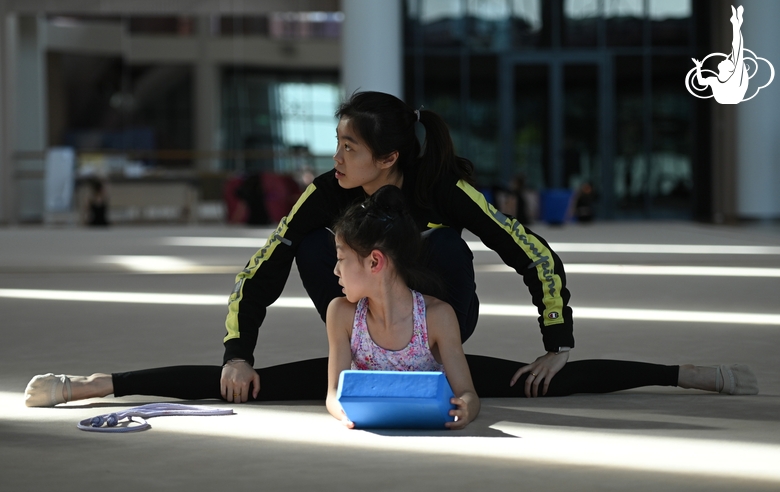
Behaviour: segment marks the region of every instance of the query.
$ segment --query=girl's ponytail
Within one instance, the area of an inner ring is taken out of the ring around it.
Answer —
[[[476,185],[474,177],[474,165],[469,160],[456,155],[448,127],[442,118],[432,111],[419,110],[419,121],[425,128],[425,139],[423,145],[423,153],[418,159],[418,180],[415,192],[416,201],[421,204],[426,204],[429,191],[435,183],[448,174],[452,174],[472,185]]]

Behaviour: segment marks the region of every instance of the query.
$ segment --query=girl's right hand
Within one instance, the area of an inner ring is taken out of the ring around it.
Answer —
[[[249,399],[250,385],[253,398],[256,399],[260,390],[260,379],[258,374],[247,361],[230,361],[223,366],[220,383],[220,389],[222,398],[229,402],[238,403],[245,402]]]
[[[354,429],[355,428],[355,424],[351,421],[350,421],[346,415],[342,408],[341,412],[342,416],[342,417],[340,421],[343,425],[350,429]]]
[[[475,417],[470,414],[468,402],[463,398],[453,397],[450,401],[451,404],[456,405],[457,408],[449,411],[449,416],[454,416],[456,420],[452,422],[448,422],[444,425],[449,429],[454,430],[462,429]]]

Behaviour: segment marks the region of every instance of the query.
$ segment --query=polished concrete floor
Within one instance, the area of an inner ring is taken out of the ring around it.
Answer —
[[[568,268],[577,343],[571,359],[615,358],[666,363],[747,363],[759,377],[760,395],[747,397],[726,396],[676,388],[646,388],[606,395],[578,395],[556,399],[484,400],[481,416],[464,431],[349,431],[329,416],[320,402],[232,405],[215,401],[198,403],[234,409],[236,415],[219,417],[163,417],[149,420],[153,429],[133,434],[94,434],[76,429],[80,419],[162,399],[146,397],[109,398],[70,403],[56,408],[25,408],[22,390],[33,375],[46,372],[84,374],[180,364],[219,364],[227,297],[235,276],[269,231],[213,226],[118,227],[107,230],[32,228],[0,228],[0,319],[3,341],[0,347],[0,490],[290,490],[652,490],[780,490],[780,252],[780,229],[769,227],[719,227],[680,223],[610,224],[537,229],[559,252]],[[541,339],[526,288],[515,274],[503,270],[498,256],[474,244],[478,291],[486,311],[465,351],[528,361],[542,354]],[[327,355],[325,329],[311,307],[272,307],[262,330],[255,355],[260,366]],[[288,306],[306,295],[294,269],[283,294]]]

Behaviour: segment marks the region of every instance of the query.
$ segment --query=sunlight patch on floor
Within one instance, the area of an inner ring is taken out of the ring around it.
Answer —
[[[573,273],[592,274],[627,275],[694,276],[731,277],[780,277],[780,268],[729,267],[690,266],[629,265],[625,264],[591,264],[565,263],[565,270],[567,275]],[[514,269],[503,264],[494,264],[492,265],[475,265],[475,271],[491,273],[517,273]]]
[[[503,432],[507,437],[484,437],[469,435],[469,431],[417,431],[386,433],[347,429],[327,414],[323,405],[297,406],[232,405],[218,402],[218,408],[233,408],[236,414],[231,416],[205,417],[161,417],[149,419],[152,429],[143,432],[162,432],[313,445],[327,447],[349,447],[391,452],[466,456],[471,457],[612,469],[780,482],[780,446],[771,444],[643,435],[627,432],[583,430],[575,427],[551,427],[506,421],[495,422],[490,428]],[[72,404],[57,408],[25,408],[21,393],[0,392],[0,420],[39,422],[42,429],[57,425],[56,436],[80,432],[75,427],[79,420],[112,411],[111,407],[93,408]],[[135,405],[103,399],[102,403],[113,402],[118,409],[126,409]],[[96,445],[108,436],[94,434]]]
[[[0,289],[0,298],[60,301],[133,303],[143,304],[221,306],[227,305],[227,295],[150,293],[27,289]],[[574,311],[576,316],[581,319],[665,322],[716,323],[727,324],[780,325],[780,314],[669,310],[605,308],[593,307],[575,307]],[[538,317],[537,307],[530,305],[494,304],[480,304],[480,315],[492,316]],[[313,302],[307,297],[281,297],[270,307],[279,308],[313,308]]]
[[[135,273],[158,274],[207,274],[230,273],[237,273],[238,269],[236,266],[225,266],[203,265],[178,257],[170,256],[140,255],[125,255],[123,256],[102,256],[97,258],[96,261],[103,263],[116,265],[122,268]]]
[[[557,252],[617,253],[681,254],[734,255],[780,255],[780,247],[774,246],[734,245],[693,245],[671,244],[642,244],[620,243],[550,243],[550,247]],[[196,237],[163,237],[163,244],[171,246],[212,247],[239,248],[253,248],[258,249],[264,245],[268,238]],[[471,251],[491,251],[480,241],[466,241]]]
[[[550,243],[550,247],[557,253],[566,252],[588,253],[667,254],[731,255],[780,255],[780,247],[774,246],[711,245],[654,244],[605,243]],[[480,241],[466,241],[471,251],[489,251],[491,250]]]

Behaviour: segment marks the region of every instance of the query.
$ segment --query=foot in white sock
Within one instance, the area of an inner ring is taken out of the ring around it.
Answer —
[[[756,395],[759,391],[756,376],[747,365],[742,364],[718,365],[718,372],[717,372],[719,392],[724,394],[737,395]]]

